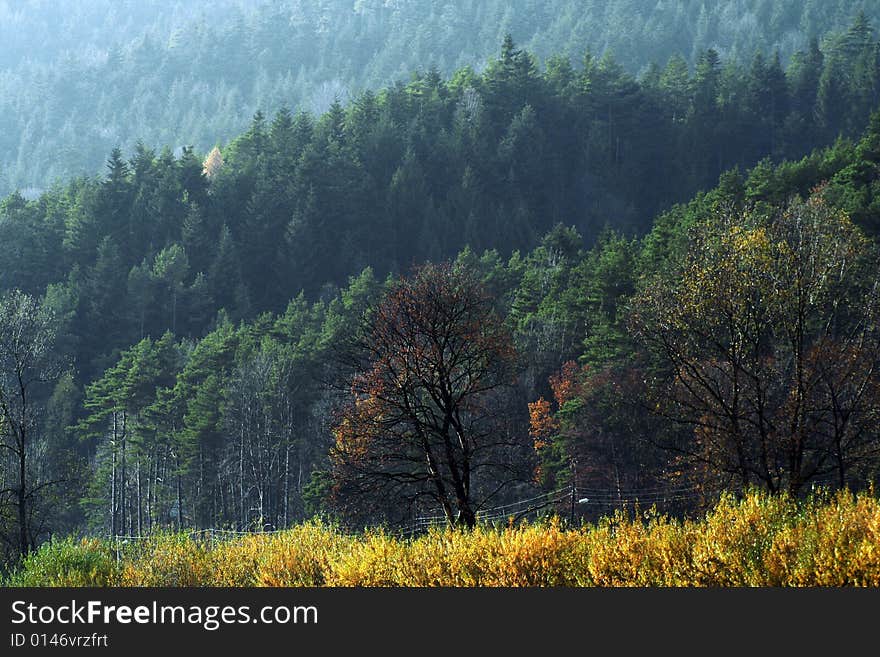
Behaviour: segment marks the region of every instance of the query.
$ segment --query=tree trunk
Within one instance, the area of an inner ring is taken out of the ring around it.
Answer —
[[[126,419],[123,413],[123,420],[121,442],[121,458],[120,495],[121,525],[122,532],[128,534],[127,525],[127,507],[126,490],[127,486],[126,451]]]
[[[26,439],[26,432],[23,426],[20,432],[20,438],[18,454],[19,466],[18,508],[19,526],[20,531],[19,542],[19,550],[22,557],[28,554],[29,550],[29,540],[27,506],[27,495],[26,491],[27,483],[27,462]]]
[[[151,535],[154,522],[153,498],[155,494],[156,480],[158,476],[158,449],[154,449],[151,460],[148,466],[147,491],[146,496],[146,509],[147,531]]]
[[[286,528],[289,522],[289,479],[290,444],[288,443],[285,449],[285,457],[283,493],[283,526]]]
[[[175,455],[176,473],[177,503],[177,527],[178,531],[182,531],[183,521],[182,485],[181,483],[180,464],[179,455]]]
[[[136,457],[136,502],[137,506],[136,511],[136,521],[137,523],[136,528],[138,537],[142,535],[142,497],[141,480],[140,461],[140,457]]]
[[[239,529],[244,529],[247,525],[245,513],[244,479],[244,430],[243,425],[240,434],[239,467],[239,503],[240,507],[239,522]]]
[[[117,528],[116,489],[116,456],[115,443],[111,449],[111,484],[110,515],[110,529],[111,536],[115,537],[117,534]]]

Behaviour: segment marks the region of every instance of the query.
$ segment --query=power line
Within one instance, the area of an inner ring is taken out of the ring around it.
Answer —
[[[573,499],[577,505],[613,507],[623,506],[664,504],[674,502],[696,500],[719,493],[721,488],[707,488],[699,483],[682,485],[658,486],[640,489],[624,489],[568,486],[520,500],[479,511],[476,516],[478,522],[488,523],[511,518],[517,520],[533,514],[549,506],[564,503]],[[400,532],[406,535],[412,535],[434,526],[446,524],[448,520],[445,515],[432,515],[415,518],[412,523]]]
[[[578,506],[608,507],[629,506],[641,504],[657,504],[693,500],[716,494],[722,489],[708,488],[695,484],[641,489],[626,489],[567,486],[512,502],[481,510],[476,513],[476,520],[481,523],[489,523],[512,518],[516,521],[539,512],[551,506],[565,503],[573,499]],[[260,531],[245,531],[229,529],[207,528],[184,531],[195,541],[207,536],[209,541],[230,540],[246,536],[272,535],[282,533],[284,529]],[[415,517],[412,522],[397,532],[403,535],[413,535],[433,527],[448,524],[445,514]],[[118,544],[148,540],[157,536],[118,535],[109,537]]]

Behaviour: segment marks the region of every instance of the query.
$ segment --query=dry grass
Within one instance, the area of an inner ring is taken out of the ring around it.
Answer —
[[[403,540],[376,529],[354,537],[326,524],[313,521],[279,534],[253,535],[215,544],[200,543],[179,535],[161,535],[126,549],[119,563],[110,544],[95,539],[58,541],[41,547],[8,581],[7,585],[46,586],[451,586],[456,587],[593,586],[880,586],[880,502],[873,494],[841,492],[796,502],[784,497],[753,493],[740,500],[725,496],[703,519],[679,521],[648,511],[633,519],[620,513],[576,530],[566,530],[557,522],[500,529],[481,528],[471,531],[436,529],[414,539]]]

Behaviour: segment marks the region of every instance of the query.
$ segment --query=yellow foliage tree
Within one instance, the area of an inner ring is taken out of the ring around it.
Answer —
[[[205,159],[203,165],[203,174],[209,179],[213,178],[222,167],[224,163],[222,154],[219,148],[216,145],[209,153]]]
[[[798,492],[811,480],[844,486],[863,482],[865,464],[877,463],[880,453],[877,419],[880,414],[880,335],[877,319],[880,315],[876,264],[867,240],[844,213],[828,205],[820,188],[806,201],[795,199],[785,208],[769,216],[756,211],[724,212],[694,230],[689,251],[678,270],[646,282],[632,305],[631,319],[634,330],[665,367],[666,384],[658,380],[656,410],[694,429],[688,442],[673,445],[695,465],[703,466],[719,484],[746,487],[758,484],[770,490]]]

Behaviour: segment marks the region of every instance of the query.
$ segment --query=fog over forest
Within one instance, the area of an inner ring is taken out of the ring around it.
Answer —
[[[543,63],[560,54],[579,65],[588,50],[598,59],[608,53],[629,73],[643,77],[654,63],[664,67],[671,57],[682,56],[693,70],[701,52],[712,47],[724,61],[748,62],[759,51],[769,58],[778,50],[783,66],[813,38],[820,39],[847,27],[860,10],[876,25],[880,20],[880,8],[869,0],[738,0],[725,2],[688,0],[541,0],[436,2],[432,0],[275,0],[269,3],[240,0],[2,0],[0,8],[0,195],[17,188],[30,198],[56,181],[99,173],[110,150],[117,146],[130,155],[139,139],[152,148],[194,146],[200,154],[237,136],[259,109],[267,116],[282,108],[323,113],[337,97],[343,102],[368,89],[376,91],[434,67],[445,76],[469,65],[480,73],[494,56],[506,33]]]

